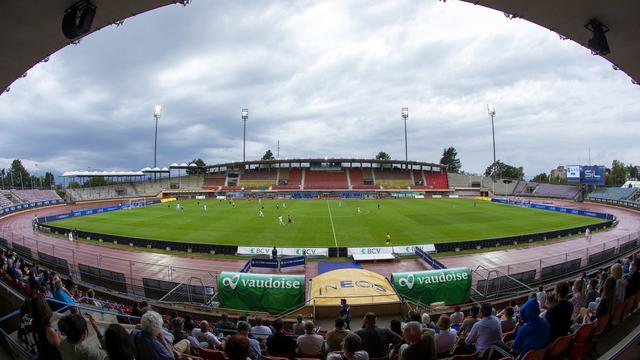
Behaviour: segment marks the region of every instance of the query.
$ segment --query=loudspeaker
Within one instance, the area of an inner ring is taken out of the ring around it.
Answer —
[[[90,31],[96,12],[96,7],[88,1],[80,1],[66,10],[62,22],[62,32],[68,39],[73,40]]]

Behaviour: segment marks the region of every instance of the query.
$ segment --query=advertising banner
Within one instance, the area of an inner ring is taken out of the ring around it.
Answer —
[[[605,166],[582,166],[580,169],[580,181],[582,184],[597,185],[605,185]]]
[[[471,272],[469,268],[452,268],[447,269],[427,271],[394,273],[392,275],[392,279],[395,289],[399,295],[403,296],[417,303],[430,304],[436,302],[443,302],[447,305],[460,304],[468,302],[471,287],[472,277]]]
[[[303,305],[305,300],[305,277],[301,275],[278,275],[222,272],[218,279],[218,299],[221,307],[240,310],[263,311],[274,313],[279,313]]]
[[[580,166],[578,165],[570,165],[566,167],[566,173],[567,179],[569,183],[578,183],[580,180],[581,175],[580,174]]]
[[[280,267],[282,268],[298,266],[304,266],[306,261],[306,260],[305,256],[294,256],[296,257],[285,258],[280,260]]]
[[[311,257],[317,256],[318,257],[327,257],[329,252],[328,248],[317,248],[313,247],[301,248],[285,248],[277,247],[278,255],[295,256],[299,256],[303,255]],[[236,255],[247,255],[251,256],[260,255],[267,255],[271,256],[273,247],[265,247],[255,246],[251,247],[243,246],[239,246]]]
[[[278,268],[278,260],[274,259],[266,258],[255,258],[251,259],[251,267],[264,268]]]
[[[368,247],[348,248],[348,256],[359,255],[393,254],[404,255],[413,255],[415,252],[415,248],[419,248],[427,253],[436,251],[434,244],[423,244],[421,245],[412,245],[394,246],[372,247]]]
[[[312,279],[311,284],[310,298],[318,305],[336,305],[340,304],[340,298],[346,298],[349,304],[369,304],[395,302],[400,300],[393,288],[385,277],[381,275],[367,270],[350,268],[351,269],[340,269],[326,272]]]

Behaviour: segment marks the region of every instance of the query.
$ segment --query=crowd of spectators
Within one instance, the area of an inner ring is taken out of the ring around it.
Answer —
[[[130,316],[117,317],[128,329],[117,323],[109,324],[103,335],[97,323],[89,312],[78,311],[78,304],[87,304],[103,309],[111,302],[96,298],[93,290],[81,291],[70,279],[64,280],[55,273],[30,266],[13,252],[0,252],[0,268],[6,277],[28,284],[31,296],[25,304],[24,314],[31,331],[29,335],[31,351],[47,359],[130,359],[147,360],[192,359],[212,351],[224,352],[229,359],[260,360],[265,356],[317,358],[331,360],[353,360],[386,359],[408,360],[445,358],[453,354],[495,353],[501,358],[507,355],[515,358],[535,349],[545,349],[557,339],[577,331],[581,326],[611,317],[614,323],[623,317],[613,315],[628,299],[640,296],[640,259],[628,258],[590,276],[586,274],[571,282],[559,282],[550,290],[541,287],[522,302],[513,300],[499,310],[487,302],[464,311],[457,305],[450,314],[440,314],[434,324],[431,314],[410,311],[404,322],[393,318],[388,327],[380,326],[375,313],[366,313],[359,329],[349,330],[342,315],[335,319],[334,329],[322,332],[315,323],[299,315],[290,330],[285,330],[282,318],[271,321],[257,317],[251,326],[244,315],[234,322],[224,313],[218,322],[193,321],[189,315],[182,317],[173,312],[164,317],[145,302],[136,303],[126,311]],[[53,309],[66,305],[70,313],[58,319],[57,328],[52,325]],[[109,308],[122,311],[116,304]]]

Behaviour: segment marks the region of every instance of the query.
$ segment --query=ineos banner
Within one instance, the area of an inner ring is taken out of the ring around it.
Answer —
[[[471,286],[472,276],[469,268],[453,268],[440,270],[413,272],[392,273],[392,280],[397,293],[417,303],[429,304],[441,301],[448,305],[456,304],[460,304],[468,302]]]
[[[317,248],[313,247],[305,248],[285,248],[277,247],[278,255],[297,256],[306,255],[304,256],[313,257],[315,256],[320,257],[328,257],[328,248]],[[249,247],[239,246],[236,255],[247,255],[251,256],[260,255],[271,255],[272,253],[273,247]]]
[[[305,277],[302,275],[274,275],[222,272],[219,277],[217,285],[219,293],[218,298],[221,307],[240,310],[261,311],[265,311],[273,313],[280,313],[293,308],[298,307],[304,304],[305,287]]]

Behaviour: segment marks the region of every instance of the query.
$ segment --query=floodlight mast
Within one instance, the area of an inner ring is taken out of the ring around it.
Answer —
[[[241,111],[241,118],[243,122],[244,126],[243,127],[243,162],[245,162],[245,158],[246,140],[246,123],[248,119],[248,108],[243,108]]]
[[[496,176],[497,168],[496,160],[495,139],[494,122],[494,118],[496,114],[496,111],[494,106],[488,103],[487,107],[488,115],[490,116],[491,120],[492,131],[493,153],[493,163],[492,168],[493,166],[492,176],[494,181],[496,180]]]
[[[161,105],[155,105],[153,115],[155,119],[155,130],[154,151],[154,170],[157,166],[157,142],[158,122],[159,117],[160,118],[162,109]],[[158,173],[154,172],[154,181],[156,178],[157,174]]]
[[[407,125],[408,111],[408,107],[403,107],[401,110],[401,115],[404,121],[404,128],[405,148],[405,161],[408,161],[408,155],[407,136]],[[407,164],[405,164],[405,167],[407,167]]]

